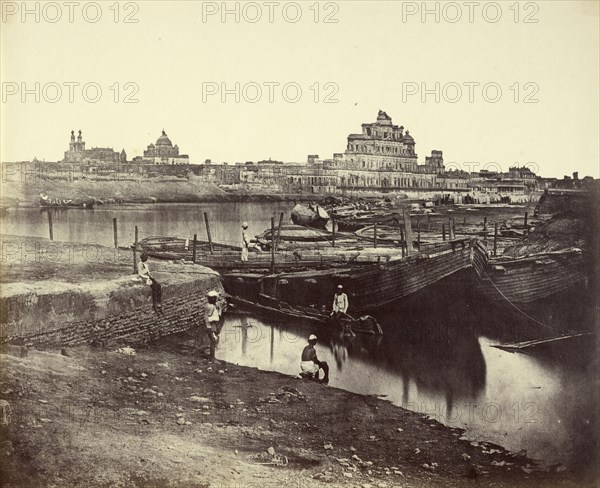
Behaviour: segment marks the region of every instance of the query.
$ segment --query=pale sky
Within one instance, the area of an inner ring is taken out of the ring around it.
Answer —
[[[165,130],[173,142],[197,164],[206,160],[229,162],[269,159],[304,162],[309,153],[324,158],[345,150],[347,134],[360,132],[362,123],[374,121],[380,108],[414,136],[420,163],[434,149],[442,150],[447,164],[497,162],[505,170],[509,165],[534,163],[542,176],[561,176],[578,170],[581,175],[600,176],[599,1],[531,1],[478,2],[471,13],[468,2],[427,2],[431,13],[422,18],[422,2],[378,1],[302,2],[227,2],[228,9],[240,11],[237,23],[234,12],[221,19],[222,2],[98,2],[99,11],[92,2],[26,2],[32,13],[22,17],[23,2],[2,2],[1,59],[2,92],[1,157],[4,162],[37,159],[60,160],[68,147],[70,131],[82,129],[87,146],[125,148],[129,159],[139,154]],[[221,83],[234,92],[238,82],[240,101],[233,92],[221,101]],[[207,87],[219,89],[219,93],[202,97]],[[138,86],[131,104],[122,100]],[[23,84],[33,92],[21,99]],[[69,82],[73,82],[73,102],[69,101]],[[95,104],[95,85],[103,91]],[[431,90],[422,101],[421,88]],[[81,87],[89,84],[86,101]],[[292,104],[298,85],[302,92]],[[334,103],[323,102],[328,94]],[[271,83],[273,100],[268,100]]]

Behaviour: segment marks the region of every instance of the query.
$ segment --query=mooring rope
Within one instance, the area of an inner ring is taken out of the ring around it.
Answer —
[[[507,302],[520,313],[532,321],[542,326],[559,333],[562,337],[567,333],[558,329],[550,326],[539,321],[525,312],[521,309],[508,298],[496,285],[487,273],[483,273],[492,285]],[[569,330],[568,332],[572,333],[573,331]]]

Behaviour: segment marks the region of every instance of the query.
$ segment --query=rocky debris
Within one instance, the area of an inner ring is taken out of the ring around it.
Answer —
[[[136,351],[132,348],[128,346],[127,347],[119,348],[114,352],[124,355],[130,356],[134,356],[136,355]]]
[[[320,472],[315,474],[312,478],[319,481],[327,483],[331,483],[335,482],[337,478],[336,477],[333,473],[325,471],[326,472]]]
[[[332,444],[328,443],[329,444],[326,444],[322,447],[326,450],[333,450],[333,448]]]
[[[268,397],[261,397],[257,400],[261,403],[287,403],[293,401],[306,401],[306,396],[300,391],[295,388],[287,386],[282,387],[278,388],[277,392],[271,392]]]
[[[271,446],[265,451],[251,456],[252,459],[259,464],[265,465],[269,465],[286,466],[288,463],[288,458],[285,456],[276,453],[275,449]]]
[[[197,403],[206,403],[210,402],[210,399],[206,397],[196,396],[198,395],[193,395],[187,399],[189,400],[189,401]]]
[[[7,457],[13,454],[14,453],[14,449],[13,445],[11,441],[4,441],[0,443],[0,457]]]
[[[9,426],[11,422],[11,407],[8,401],[4,400],[0,400],[0,426],[5,427]]]

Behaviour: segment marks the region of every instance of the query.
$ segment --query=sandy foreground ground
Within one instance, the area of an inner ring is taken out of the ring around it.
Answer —
[[[135,350],[135,356],[116,352],[119,344],[99,348],[83,346],[61,351],[41,351],[15,346],[5,347],[1,359],[0,397],[5,400],[4,413],[9,413],[8,425],[2,427],[2,486],[37,487],[309,487],[332,486],[366,487],[559,486],[593,486],[593,481],[580,478],[563,467],[540,469],[522,453],[510,453],[498,446],[465,437],[461,430],[448,428],[422,415],[413,413],[371,396],[363,396],[297,378],[216,361],[207,361],[192,332]]]

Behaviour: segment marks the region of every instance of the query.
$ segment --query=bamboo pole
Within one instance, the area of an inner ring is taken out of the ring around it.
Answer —
[[[334,247],[335,249],[336,243],[336,223],[335,216],[332,216],[332,247]]]
[[[378,243],[377,228],[377,223],[375,223],[373,228],[374,232],[374,247],[376,248]]]
[[[135,226],[134,235],[133,256],[133,274],[137,274],[137,256],[138,236],[138,228],[139,227]]]
[[[204,217],[207,234],[207,236],[209,244],[209,250],[210,254],[213,254],[213,247],[211,234],[208,216],[206,212],[204,212]]]
[[[192,251],[192,257],[193,263],[196,263],[197,244],[197,234],[194,234],[193,238]]]
[[[412,227],[410,217],[410,211],[406,207],[403,211],[404,222],[405,228],[407,247],[407,255],[409,256],[414,253],[413,242],[412,231]]]
[[[496,256],[497,256],[497,247],[498,229],[498,225],[497,221],[494,225],[494,232],[493,251],[493,255]]]
[[[53,240],[53,227],[52,214],[52,210],[50,207],[47,211],[48,216],[49,234],[49,239],[52,240]]]
[[[117,248],[118,248],[118,237],[117,222],[117,218],[113,218],[113,225],[114,243],[114,247]]]
[[[282,211],[280,214],[279,223],[277,231],[277,237],[275,246],[275,250],[277,250],[279,245],[280,240],[281,230],[283,222],[284,213]]]
[[[271,273],[275,273],[275,228],[274,217],[271,217]]]

